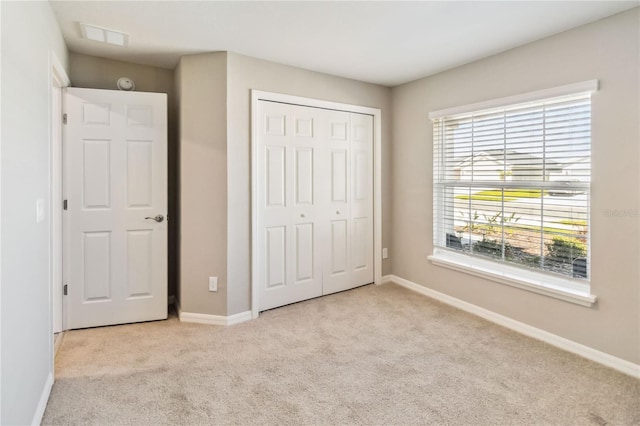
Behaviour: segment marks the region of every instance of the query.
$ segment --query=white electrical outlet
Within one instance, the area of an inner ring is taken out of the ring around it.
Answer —
[[[383,248],[382,251],[382,257],[383,259],[387,259],[388,257],[388,250],[387,248]]]
[[[217,289],[218,283],[218,278],[216,277],[209,277],[209,291],[214,292],[216,292],[218,288]]]

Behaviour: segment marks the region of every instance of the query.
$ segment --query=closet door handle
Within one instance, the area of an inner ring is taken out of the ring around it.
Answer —
[[[300,215],[301,218],[305,218],[305,214],[303,213],[301,214]]]
[[[336,210],[336,214],[339,215],[340,213],[339,209],[337,212]]]

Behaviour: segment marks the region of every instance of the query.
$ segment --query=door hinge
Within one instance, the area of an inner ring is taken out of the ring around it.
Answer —
[[[65,295],[65,297],[68,293],[68,286],[66,283],[63,287],[63,295]]]
[[[64,113],[62,119],[63,124],[67,124],[67,115],[68,114]]]
[[[66,199],[64,200],[63,201],[63,210],[67,210],[68,206],[68,203]]]

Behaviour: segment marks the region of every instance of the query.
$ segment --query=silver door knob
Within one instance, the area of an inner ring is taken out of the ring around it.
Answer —
[[[164,220],[164,216],[162,215],[157,215],[154,217],[145,217],[146,220],[150,219],[154,220],[159,223],[163,221]]]

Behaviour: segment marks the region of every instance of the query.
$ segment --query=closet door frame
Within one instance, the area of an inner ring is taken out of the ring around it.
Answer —
[[[382,222],[381,218],[382,212],[381,193],[382,189],[381,168],[382,163],[381,156],[381,113],[380,109],[295,96],[256,90],[251,90],[251,134],[252,174],[251,178],[252,206],[252,236],[251,249],[252,257],[251,290],[252,299],[251,304],[252,318],[258,318],[259,311],[258,261],[259,257],[258,230],[258,205],[257,201],[258,187],[257,176],[258,166],[257,162],[258,136],[258,101],[268,101],[354,113],[366,114],[373,116],[373,183],[374,187],[373,194],[373,212],[374,284],[382,284]]]

